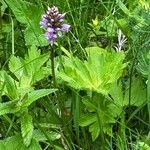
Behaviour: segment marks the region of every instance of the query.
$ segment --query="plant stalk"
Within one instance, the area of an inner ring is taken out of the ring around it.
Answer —
[[[55,74],[55,70],[54,57],[55,59],[54,54],[54,49],[51,45],[51,62],[52,76],[53,85],[56,89],[57,86]]]

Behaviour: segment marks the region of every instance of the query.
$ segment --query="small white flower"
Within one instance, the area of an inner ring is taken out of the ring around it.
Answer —
[[[127,39],[120,29],[119,28],[117,32],[118,36],[118,44],[115,46],[114,46],[117,52],[120,52],[122,48],[127,41]]]

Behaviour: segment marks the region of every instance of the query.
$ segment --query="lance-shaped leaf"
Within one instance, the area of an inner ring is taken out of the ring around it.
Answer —
[[[39,90],[31,91],[28,95],[27,99],[22,102],[22,106],[25,107],[27,107],[34,102],[40,98],[41,98],[50,94],[56,91],[56,89],[41,89]]]
[[[12,100],[17,99],[19,95],[18,95],[17,91],[17,87],[14,79],[9,75],[5,72],[4,73],[4,81],[6,86],[7,92],[7,96],[9,96]]]
[[[19,107],[17,107],[16,103],[18,102],[14,101],[9,101],[11,102],[0,103],[0,116],[6,114],[10,113],[14,113],[18,111],[19,111]]]
[[[32,116],[26,112],[21,116],[21,131],[23,139],[24,144],[28,147],[30,145],[32,138],[34,128],[32,118]]]

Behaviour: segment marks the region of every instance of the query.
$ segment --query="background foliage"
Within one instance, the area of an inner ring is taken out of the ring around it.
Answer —
[[[0,122],[0,149],[5,150],[34,150],[48,150],[52,149],[61,150],[65,149],[102,150],[150,150],[150,136],[149,132],[150,126],[150,54],[150,0],[113,0],[66,0],[62,1],[58,0],[28,0],[0,0],[1,11],[0,28]],[[52,48],[44,37],[44,33],[39,24],[42,14],[46,11],[47,6],[57,6],[61,12],[66,12],[66,22],[70,24],[71,28],[70,32],[57,42]],[[54,71],[51,63],[51,54],[54,49]],[[53,81],[53,71],[55,72],[56,84]]]

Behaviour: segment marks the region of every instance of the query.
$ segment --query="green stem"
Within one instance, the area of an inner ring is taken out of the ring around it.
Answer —
[[[14,55],[15,54],[14,49],[14,23],[12,17],[11,18],[11,25],[12,29],[11,27],[12,33],[12,55]]]
[[[80,102],[79,93],[78,92],[74,92],[73,95],[74,99],[75,98],[73,102],[72,101],[73,109],[72,107],[73,111],[73,115],[74,125],[76,133],[76,137],[79,147],[80,145],[79,130],[79,123],[80,109]]]
[[[15,119],[15,115],[13,116],[8,129],[5,136],[6,138],[8,136],[10,132],[13,127],[13,126]]]
[[[150,59],[149,61],[149,65],[148,68],[149,66],[148,71],[148,76],[147,89],[147,104],[148,108],[149,120],[149,124],[150,122]]]
[[[53,86],[56,88],[57,87],[55,75],[55,70],[54,57],[55,59],[54,54],[54,49],[51,45],[51,64],[52,74]]]
[[[134,72],[134,68],[136,61],[138,53],[138,51],[136,51],[135,54],[133,61],[131,65],[130,73],[129,80],[129,107],[130,109],[131,101],[132,87],[132,77]]]
[[[102,108],[98,106],[99,108],[98,107],[99,111],[98,109],[97,112],[97,118],[100,130],[100,136],[101,144],[101,148],[104,149],[105,147],[105,136],[103,130],[103,120],[101,116],[101,112],[99,110],[102,110],[100,109]]]
[[[126,140],[126,136],[125,129],[126,131],[125,118],[125,112],[123,111],[120,115],[120,119],[121,119],[120,123],[120,127],[117,138],[118,140],[118,146],[116,146],[120,149],[125,149],[126,150],[127,149],[126,144],[127,146]]]
[[[104,126],[104,121],[102,117],[102,112],[103,114],[102,109],[103,111],[103,105],[105,105],[105,101],[104,103],[105,99],[104,95],[100,94],[97,95],[102,99],[97,103],[97,112],[96,110],[98,125],[99,123],[100,133],[101,147],[102,149],[106,149],[105,148],[106,141],[103,128],[104,127],[103,124]],[[94,101],[93,97],[94,99],[94,93],[92,93],[92,97],[93,101]]]
[[[61,91],[57,85],[55,73],[55,63],[54,61],[55,57],[54,52],[55,52],[53,47],[51,45],[51,63],[52,75],[52,79],[54,88],[58,88],[58,91],[56,95],[56,99],[58,106],[59,109],[61,113],[61,116],[58,117],[61,117],[62,125],[63,130],[65,134],[71,133],[69,132],[69,128],[67,127],[66,126],[67,122],[68,124],[68,120],[66,120],[66,116],[65,115],[66,109],[63,102],[63,94],[62,96]],[[63,142],[66,142],[66,146],[70,147],[69,146],[68,143],[71,143],[71,136],[70,138],[66,138],[68,139]]]

